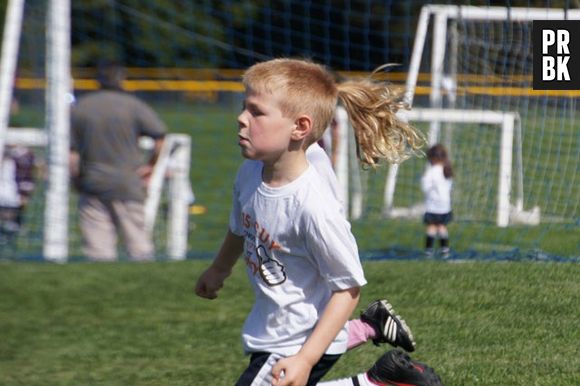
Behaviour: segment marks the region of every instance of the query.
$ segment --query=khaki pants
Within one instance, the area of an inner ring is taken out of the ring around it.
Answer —
[[[79,199],[79,219],[83,245],[83,253],[92,261],[113,261],[117,259],[117,246],[118,234],[122,236],[130,259],[139,261],[152,260],[154,256],[154,247],[151,236],[145,229],[144,222],[144,204],[138,201],[102,200],[94,196],[81,195]]]

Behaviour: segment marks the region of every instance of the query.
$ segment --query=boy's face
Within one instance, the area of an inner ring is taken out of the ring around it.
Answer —
[[[294,121],[290,118],[284,117],[278,103],[278,96],[275,94],[264,94],[255,92],[247,89],[243,110],[238,117],[238,135],[241,152],[244,157],[249,159],[266,161],[278,159],[288,148],[291,141],[292,133],[295,127]]]

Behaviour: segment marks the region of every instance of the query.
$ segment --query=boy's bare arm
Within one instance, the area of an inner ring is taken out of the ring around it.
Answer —
[[[356,287],[345,290],[334,292],[326,308],[311,335],[298,353],[294,356],[281,359],[274,367],[272,372],[275,380],[274,385],[281,386],[294,386],[305,385],[311,370],[313,366],[317,363],[348,320],[355,309],[358,303],[360,295],[360,287]],[[284,371],[284,377],[280,378],[281,371]]]
[[[228,230],[221,247],[216,257],[208,269],[201,275],[196,284],[195,292],[198,296],[210,299],[217,298],[217,292],[223,287],[223,283],[228,276],[230,276],[232,268],[243,251],[243,245],[244,241],[243,237],[234,234]]]

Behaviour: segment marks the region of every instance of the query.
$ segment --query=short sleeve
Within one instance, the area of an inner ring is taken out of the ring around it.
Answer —
[[[342,290],[362,286],[366,283],[358,252],[358,248],[355,239],[350,230],[350,224],[341,216],[327,216],[324,211],[319,211],[307,221],[306,231],[307,249],[318,267],[321,274],[328,282],[332,290]]]
[[[231,232],[236,235],[243,236],[244,232],[242,213],[244,202],[248,201],[253,193],[261,183],[261,177],[262,163],[259,161],[245,160],[239,168],[237,172],[234,184],[233,190],[232,209],[231,207],[229,226]]]
[[[241,204],[239,199],[240,195],[239,182],[239,171],[234,184],[233,191],[232,204],[229,221],[229,228],[232,233],[238,236],[242,236],[243,234],[242,218],[241,213]]]
[[[155,139],[163,137],[166,133],[167,129],[165,125],[158,116],[153,109],[140,100],[137,100],[137,106],[138,112],[136,115],[138,118],[139,134],[141,135],[150,137]]]

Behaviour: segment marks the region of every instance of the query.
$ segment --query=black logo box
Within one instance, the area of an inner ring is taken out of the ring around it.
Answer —
[[[580,90],[580,20],[534,20],[532,36],[533,44],[533,90]],[[553,56],[557,60],[557,56],[570,56],[566,66],[570,77],[569,81],[556,79],[549,81],[542,80],[543,67],[543,56]],[[543,54],[543,30],[551,30],[555,32],[557,40],[557,30],[566,30],[569,34],[569,42],[568,44],[569,54],[557,54],[557,41],[549,47],[547,54]]]

